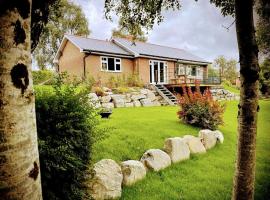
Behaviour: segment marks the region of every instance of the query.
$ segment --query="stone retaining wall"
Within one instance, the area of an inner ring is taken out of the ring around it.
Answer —
[[[236,94],[224,89],[218,88],[217,89],[213,88],[214,89],[210,89],[210,91],[215,101],[216,100],[239,100],[240,98],[239,94]]]
[[[156,106],[167,105],[167,104],[161,96],[156,92],[149,89],[137,89],[139,90],[134,90],[131,92],[123,94],[114,94],[110,91],[105,92],[105,96],[97,96],[96,93],[90,93],[89,96],[91,102],[96,108],[100,108],[100,107],[108,109],[126,107],[139,107],[144,106],[142,107]]]

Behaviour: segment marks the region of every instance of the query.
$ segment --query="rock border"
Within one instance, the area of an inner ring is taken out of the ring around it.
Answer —
[[[222,144],[224,141],[224,135],[218,130],[213,131],[206,129],[199,130],[198,137],[190,135],[186,135],[182,137],[174,137],[165,139],[163,150],[159,149],[150,149],[145,152],[139,161],[137,160],[133,160],[123,161],[120,165],[110,159],[104,159],[94,164],[91,177],[89,181],[91,184],[87,185],[92,198],[97,200],[113,199],[117,199],[121,197],[122,189],[123,186],[130,186],[146,177],[147,171],[151,170],[157,172],[166,168],[172,164],[187,160],[190,158],[190,154],[198,154],[205,153],[212,148],[218,143]]]

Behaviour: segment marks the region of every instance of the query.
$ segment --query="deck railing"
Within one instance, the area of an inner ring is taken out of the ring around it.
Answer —
[[[219,76],[203,76],[203,79],[198,79],[195,77],[189,77],[185,75],[178,75],[172,74],[174,75],[168,74],[168,84],[176,85],[185,84],[193,84],[197,83],[207,85],[219,85],[221,84],[221,80]]]

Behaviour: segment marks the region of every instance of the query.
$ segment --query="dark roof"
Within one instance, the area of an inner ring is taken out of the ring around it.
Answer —
[[[68,39],[74,44],[78,47],[83,50],[90,51],[104,52],[117,54],[128,55],[132,56],[132,54],[131,54],[122,48],[118,46],[110,41],[100,40],[95,39],[87,38],[76,36],[66,35],[67,39]]]
[[[129,40],[120,38],[114,38],[113,40],[121,44],[128,49],[140,55],[161,57],[177,59],[182,60],[194,61],[201,62],[208,62],[201,58],[190,53],[182,49],[175,48],[164,46],[153,44],[142,42],[136,41],[135,43]]]
[[[111,41],[94,39],[84,37],[69,35],[65,35],[63,40],[59,48],[54,60],[55,62],[59,58],[60,52],[64,47],[68,39],[71,42],[80,49],[81,52],[88,51],[94,53],[105,53],[125,56],[134,57],[143,57],[145,56],[150,57],[154,57],[191,62],[198,62],[204,64],[210,63],[201,58],[190,53],[182,49],[180,49],[164,46],[136,41],[135,43],[129,40],[121,38],[113,38]]]

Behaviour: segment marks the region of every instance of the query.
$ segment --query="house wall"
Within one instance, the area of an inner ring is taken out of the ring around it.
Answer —
[[[149,84],[150,82],[150,60],[156,60],[158,59],[142,58],[136,58],[135,61],[135,69],[136,73],[138,73],[141,79],[144,84]],[[167,62],[168,70],[168,77],[170,77],[174,72],[174,70],[175,62],[171,61],[166,61],[164,62]],[[164,61],[165,60],[160,59],[160,61]]]
[[[66,71],[69,75],[74,76],[82,77],[83,75],[83,60],[84,54],[79,51],[78,47],[77,47],[71,43],[72,42],[67,41],[66,45],[62,52],[62,56],[59,59],[59,64],[58,62],[59,68],[59,72],[64,72]]]
[[[133,59],[129,58],[121,58],[121,72],[116,72],[102,71],[101,68],[101,56],[97,55],[90,55],[85,58],[86,65],[86,76],[89,77],[93,77],[96,81],[100,81],[102,85],[103,84],[106,84],[111,77],[121,77],[125,76],[127,77],[130,75],[134,74],[134,63]]]

